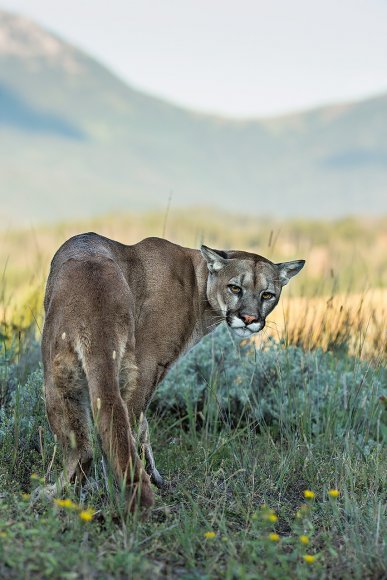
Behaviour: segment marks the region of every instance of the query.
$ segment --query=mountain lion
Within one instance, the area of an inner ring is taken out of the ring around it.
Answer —
[[[99,434],[103,450],[118,481],[125,486],[129,508],[133,509],[136,501],[145,507],[153,504],[152,482],[161,487],[162,479],[156,468],[149,439],[148,425],[144,415],[155,388],[178,357],[224,320],[239,337],[248,338],[264,328],[266,318],[279,301],[282,287],[304,267],[304,259],[276,264],[261,256],[243,251],[221,251],[202,246],[200,250],[185,248],[160,238],[148,238],[134,245],[128,246],[93,233],[86,233],[71,238],[62,245],[53,258],[47,284],[44,305],[46,314],[42,340],[46,407],[49,423],[64,451],[64,470],[56,491],[69,481],[83,478],[87,472],[93,457],[89,428],[90,411]],[[137,451],[137,444],[141,447],[146,463],[145,470]],[[134,438],[133,426],[137,424],[138,440]]]

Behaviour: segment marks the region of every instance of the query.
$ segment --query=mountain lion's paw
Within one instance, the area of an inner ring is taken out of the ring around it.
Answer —
[[[159,489],[163,489],[165,487],[165,483],[162,477],[159,472],[155,467],[153,470],[149,472],[151,482]]]
[[[30,502],[29,502],[31,507],[35,507],[38,503],[43,502],[50,502],[61,493],[56,484],[50,484],[52,485],[40,486],[36,488],[31,495]]]

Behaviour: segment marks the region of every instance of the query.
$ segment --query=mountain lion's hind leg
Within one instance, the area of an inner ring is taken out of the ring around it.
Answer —
[[[164,482],[162,477],[156,467],[151,445],[150,440],[149,430],[149,426],[146,418],[143,412],[140,417],[139,428],[139,444],[141,445],[143,452],[145,456],[146,466],[146,470],[152,482],[160,489],[164,486]]]
[[[75,353],[63,348],[51,357],[43,355],[45,362],[45,396],[47,416],[52,431],[63,448],[64,461],[63,466],[63,471],[56,483],[37,490],[33,500],[43,497],[49,499],[62,493],[64,488],[67,483],[76,481],[80,484],[87,474],[92,461],[93,453],[89,434],[88,407],[88,399],[84,377]],[[43,340],[43,350],[45,345]]]

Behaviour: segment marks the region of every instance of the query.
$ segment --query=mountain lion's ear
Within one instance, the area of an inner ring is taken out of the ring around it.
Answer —
[[[217,272],[225,266],[227,261],[227,257],[225,253],[221,251],[212,249],[204,245],[202,245],[200,249],[202,255],[205,259],[207,263],[208,269],[211,273]]]
[[[286,285],[292,277],[294,277],[303,267],[305,263],[305,260],[297,260],[293,261],[281,263],[276,264],[279,271],[279,278],[282,286]]]

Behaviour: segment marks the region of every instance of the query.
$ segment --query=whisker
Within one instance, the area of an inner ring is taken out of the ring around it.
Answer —
[[[219,321],[214,322],[208,325],[207,328],[212,328],[220,325],[221,323],[222,325],[223,320],[219,320]]]
[[[213,318],[211,324],[213,323],[220,322],[226,320],[225,317],[219,317],[217,318]]]

